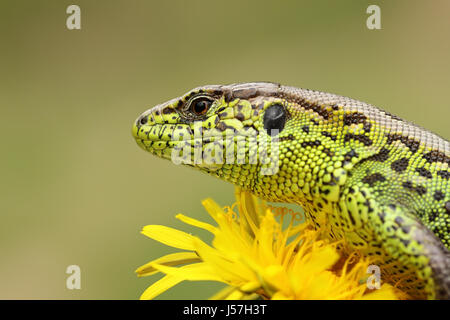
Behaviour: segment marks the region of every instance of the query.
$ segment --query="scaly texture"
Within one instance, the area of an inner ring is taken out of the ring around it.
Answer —
[[[365,255],[372,256],[381,268],[382,280],[395,284],[415,298],[449,298],[450,294],[450,187],[449,182],[450,146],[449,142],[430,132],[371,105],[338,95],[268,83],[245,83],[229,85],[216,85],[197,88],[180,97],[146,111],[136,121],[133,127],[133,136],[142,148],[160,157],[172,160],[175,153],[184,163],[237,185],[269,201],[295,203],[302,206],[308,218],[318,226],[323,225],[327,227],[329,237],[346,240],[341,250],[357,249]],[[278,142],[278,147],[261,148],[264,142]]]

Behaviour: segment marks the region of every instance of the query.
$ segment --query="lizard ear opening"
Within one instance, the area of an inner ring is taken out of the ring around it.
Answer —
[[[275,136],[283,130],[285,125],[287,116],[286,115],[286,111],[282,105],[278,104],[274,104],[266,109],[263,120],[264,128],[270,136]]]

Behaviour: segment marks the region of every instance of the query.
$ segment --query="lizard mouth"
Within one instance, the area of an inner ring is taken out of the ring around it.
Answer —
[[[226,167],[231,167],[237,165],[254,165],[258,168],[261,164],[261,159],[267,159],[269,153],[268,149],[260,149],[259,131],[253,126],[246,127],[241,130],[235,130],[229,129],[228,134],[224,133],[226,132],[202,130],[198,133],[196,126],[183,123],[164,124],[156,123],[150,124],[146,123],[142,124],[139,117],[133,126],[133,135],[137,144],[144,150],[163,159],[169,160],[175,164],[181,164],[209,172],[213,172]]]
[[[188,125],[184,124],[167,124],[139,125],[135,123],[133,127],[133,135],[137,144],[146,151],[152,154],[165,159],[170,160],[176,164],[184,164],[190,166],[202,168],[211,171],[217,170],[225,164],[233,164],[238,160],[240,151],[235,144],[237,140],[245,144],[241,153],[247,154],[252,147],[257,141],[257,135],[253,136],[239,132],[234,132],[230,135],[216,134],[205,134],[199,133]],[[256,155],[256,146],[254,146],[253,150]],[[250,161],[241,159],[238,161]]]

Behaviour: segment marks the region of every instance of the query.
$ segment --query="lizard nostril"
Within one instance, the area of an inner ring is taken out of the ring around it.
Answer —
[[[148,121],[148,117],[146,116],[141,117],[139,120],[139,122],[141,125],[145,125]]]

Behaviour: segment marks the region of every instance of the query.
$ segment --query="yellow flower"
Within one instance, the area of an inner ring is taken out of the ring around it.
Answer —
[[[141,299],[151,299],[179,283],[185,280],[198,281],[217,281],[229,285],[211,299],[251,299],[261,297],[265,299],[390,299],[405,298],[406,296],[388,284],[383,284],[379,290],[368,290],[366,285],[368,260],[354,253],[348,257],[342,256],[336,248],[339,242],[333,242],[321,237],[322,230],[314,230],[309,223],[294,224],[296,217],[292,215],[287,227],[282,214],[278,222],[273,213],[264,202],[247,192],[236,189],[236,194],[239,216],[229,207],[222,208],[211,199],[204,200],[202,204],[217,224],[216,226],[179,214],[175,217],[186,223],[206,230],[212,233],[214,237],[211,246],[191,234],[164,226],[156,225],[149,225],[143,228],[142,233],[147,236],[164,244],[184,251],[167,255],[147,263],[136,270],[138,276],[146,276],[161,272],[166,275],[153,284],[142,294]]]

